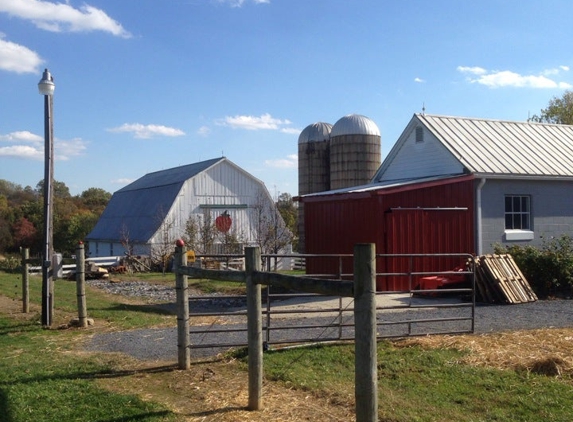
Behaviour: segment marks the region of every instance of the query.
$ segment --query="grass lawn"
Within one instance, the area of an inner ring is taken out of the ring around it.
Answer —
[[[103,331],[175,325],[175,316],[164,313],[144,301],[106,294],[90,287],[87,292],[88,314],[97,323],[86,329],[42,329],[39,323],[40,277],[33,277],[30,284],[32,312],[21,314],[20,275],[0,272],[0,422],[49,421],[290,421],[353,421],[354,385],[354,350],[352,345],[310,347],[269,352],[264,355],[265,376],[263,394],[263,411],[247,412],[248,393],[246,359],[240,351],[210,359],[194,360],[190,371],[176,370],[176,362],[143,362],[119,354],[86,353],[81,346],[89,337]],[[388,422],[435,421],[571,421],[573,404],[573,328],[483,335],[442,336],[378,343],[379,420]],[[56,281],[56,326],[75,315],[75,282]],[[172,282],[171,275],[145,276],[148,282]]]

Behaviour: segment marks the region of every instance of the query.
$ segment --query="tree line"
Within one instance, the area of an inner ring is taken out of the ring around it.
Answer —
[[[35,188],[28,186],[24,187],[6,180],[0,179],[0,253],[17,253],[20,247],[29,248],[31,256],[35,256],[41,253],[43,245],[43,228],[44,220],[43,197],[43,180],[38,183]],[[92,229],[112,196],[109,192],[99,188],[90,188],[75,196],[71,195],[68,187],[62,182],[54,181],[54,206],[53,229],[54,249],[63,253],[73,253],[79,240],[83,240]]]
[[[43,180],[38,183],[35,188],[29,186],[25,187],[0,178],[0,253],[12,254],[17,253],[21,247],[29,248],[31,256],[39,256],[43,248],[43,228],[44,220],[43,197]],[[112,194],[100,188],[90,188],[75,196],[71,195],[68,187],[62,182],[54,181],[54,199],[53,235],[54,249],[66,256],[73,253],[79,241],[83,240],[95,225],[111,198]],[[290,194],[282,192],[276,203],[276,207],[296,243],[297,209]],[[263,232],[269,234],[267,238],[260,238],[270,253],[275,252],[276,246],[271,242],[284,237],[282,233],[275,232],[277,226],[272,219],[273,213],[266,212],[270,217],[261,218],[259,223],[265,225]],[[211,241],[211,223],[194,228],[188,226],[186,236],[200,250],[199,244]],[[229,237],[224,243],[238,243],[237,239]],[[231,234],[237,238],[236,233]]]

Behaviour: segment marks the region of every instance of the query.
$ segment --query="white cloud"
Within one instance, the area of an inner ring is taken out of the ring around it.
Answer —
[[[417,77],[413,79],[415,80],[414,81],[418,83],[423,83],[427,82],[425,80],[418,77]]]
[[[231,7],[235,8],[239,8],[243,6],[248,1],[246,0],[218,0],[218,2],[223,4],[227,4]],[[255,4],[270,4],[271,0],[253,0],[251,1]]]
[[[116,184],[123,185],[127,185],[136,180],[134,179],[124,178],[121,178],[117,179],[111,180],[111,183]]]
[[[19,131],[10,133],[6,135],[0,135],[0,142],[14,144],[0,148],[0,156],[42,161],[45,157],[44,142],[44,138],[28,131]],[[79,138],[69,140],[63,140],[56,138],[54,141],[54,158],[58,161],[66,161],[72,158],[83,154],[87,147],[87,142]]]
[[[258,117],[256,116],[239,115],[235,116],[228,116],[216,123],[225,126],[229,126],[236,129],[257,130],[271,130],[288,129],[281,127],[292,124],[289,120],[284,120],[273,118],[270,114],[266,113]]]
[[[468,76],[467,80],[471,83],[475,83],[487,86],[491,88],[510,87],[516,87],[520,88],[524,87],[531,88],[560,88],[567,89],[572,87],[570,83],[556,81],[555,78],[547,77],[557,75],[562,71],[568,70],[568,67],[562,66],[556,69],[548,69],[543,71],[538,75],[522,75],[512,71],[488,71],[479,67],[466,67],[460,66],[456,69],[460,72],[475,76]]]
[[[56,160],[67,161],[74,157],[80,156],[84,154],[87,147],[87,142],[79,138],[76,138],[69,141],[61,140],[57,140],[54,144],[54,155]]]
[[[457,70],[463,73],[469,73],[477,75],[479,75],[487,73],[488,72],[484,69],[480,67],[473,67],[459,66],[458,65]]]
[[[16,131],[18,132],[13,132],[6,135],[0,135],[0,141],[19,142],[17,141],[36,143],[43,143],[44,138],[38,135],[32,133],[28,131]]]
[[[0,157],[9,157],[25,159],[40,160],[44,159],[44,154],[43,150],[32,146],[24,145],[13,145],[15,146],[0,147]]]
[[[19,18],[31,21],[37,27],[41,29],[53,32],[79,32],[102,31],[107,32],[119,37],[128,38],[132,35],[122,27],[122,25],[110,17],[102,10],[86,4],[83,5],[79,8],[75,8],[68,3],[54,3],[49,1],[37,0],[2,0],[0,3],[0,11]]]
[[[302,129],[296,128],[282,128],[280,131],[283,133],[289,134],[300,135]]]
[[[39,55],[26,47],[9,41],[3,40],[0,34],[0,69],[7,71],[19,73],[37,73],[39,67],[43,62]]]
[[[298,155],[294,154],[285,157],[287,158],[270,160],[265,160],[265,165],[268,167],[288,169],[294,168],[298,168]]]
[[[198,129],[197,134],[203,137],[204,137],[208,136],[211,132],[211,129],[207,126],[203,126]]]
[[[126,123],[121,126],[114,128],[108,129],[109,132],[122,133],[133,133],[134,137],[140,139],[148,139],[157,136],[164,136],[171,137],[182,136],[186,134],[182,130],[161,125],[155,125],[153,124],[145,125],[137,123],[130,124]]]

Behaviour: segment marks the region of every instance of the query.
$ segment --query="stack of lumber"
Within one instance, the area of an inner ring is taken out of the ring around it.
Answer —
[[[506,254],[500,255],[484,255],[476,258],[476,295],[478,300],[490,303],[506,303],[513,304],[537,301],[537,297],[526,279],[510,255]]]

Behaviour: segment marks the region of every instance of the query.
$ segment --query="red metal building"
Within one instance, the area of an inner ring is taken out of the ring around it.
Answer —
[[[474,228],[474,190],[475,178],[471,175],[453,177],[433,177],[413,182],[374,184],[302,196],[299,200],[304,204],[305,218],[306,254],[352,254],[356,243],[375,243],[377,254],[416,254],[475,253]],[[306,263],[308,274],[321,274],[352,273],[352,258],[343,260],[341,265],[337,260],[321,257],[309,258]],[[447,271],[465,263],[459,258],[426,258],[416,262],[416,271]],[[413,258],[397,258],[379,257],[376,264],[378,273],[395,273],[407,271]],[[402,276],[386,277],[377,279],[377,289],[381,291],[394,291],[412,289],[411,280]]]

